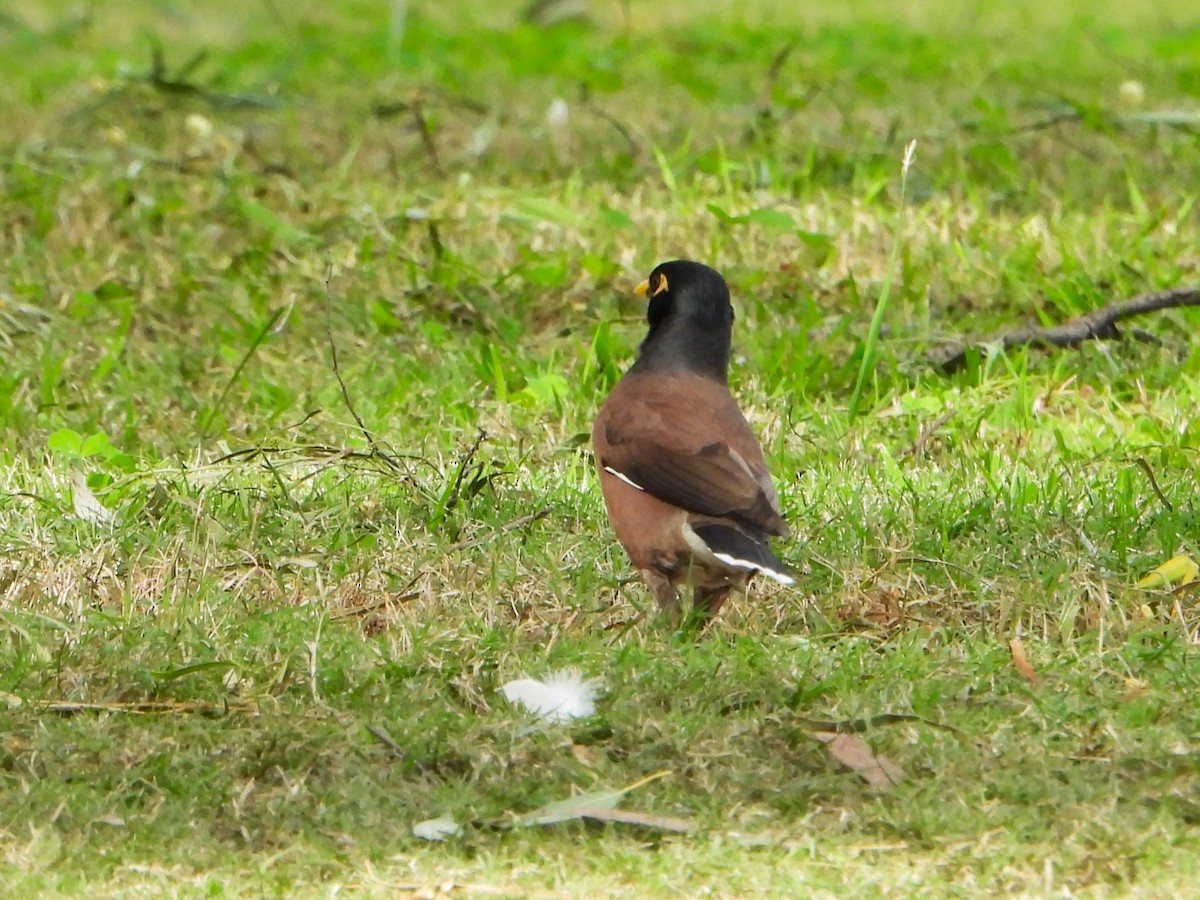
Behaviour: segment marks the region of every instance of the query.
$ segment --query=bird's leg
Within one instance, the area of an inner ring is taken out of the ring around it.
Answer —
[[[678,624],[682,616],[682,612],[678,589],[666,575],[651,569],[645,569],[640,572],[647,585],[655,595],[661,612],[674,624]]]
[[[694,589],[692,607],[689,617],[690,628],[694,628],[696,635],[700,634],[717,614],[734,588],[731,584],[711,587],[704,587],[698,586]]]
[[[696,612],[702,613],[709,618],[716,616],[734,588],[731,584],[722,586],[703,588],[698,586],[693,593],[693,606]]]

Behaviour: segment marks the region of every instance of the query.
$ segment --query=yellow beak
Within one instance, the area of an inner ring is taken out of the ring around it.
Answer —
[[[644,280],[634,288],[634,293],[641,297],[646,297],[649,292],[649,280]]]

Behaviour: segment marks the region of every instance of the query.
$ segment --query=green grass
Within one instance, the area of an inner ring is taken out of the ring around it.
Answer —
[[[517,9],[411,3],[402,22],[388,3],[11,3],[0,21],[0,889],[7,895],[422,895],[577,896],[1183,895],[1200,883],[1198,592],[1136,589],[1138,578],[1175,554],[1200,555],[1198,312],[1173,310],[1136,322],[1160,339],[972,356],[964,372],[943,377],[926,360],[943,342],[1068,318],[1138,293],[1200,282],[1194,126],[1200,117],[1200,25],[1188,3],[937,4],[645,3],[591,3],[588,20],[526,24]],[[736,294],[735,389],[764,444],[796,537],[777,548],[798,570],[795,588],[762,585],[731,602],[701,642],[667,631],[609,532],[585,439],[595,410],[642,338],[642,309],[630,289],[663,258],[695,257],[721,268]],[[606,681],[596,718],[539,732],[496,691],[507,680],[570,666]],[[666,769],[624,805],[693,822],[686,836],[612,823],[509,828],[514,816],[577,792],[619,788]],[[909,775],[889,792],[872,791],[813,736],[828,721],[866,724],[862,736]],[[446,813],[466,828],[441,845],[415,839],[412,824]],[[74,512],[80,479],[112,514],[108,523]],[[1008,648],[1020,636],[1039,681],[1022,676]],[[919,145],[902,197],[900,163],[910,139]],[[546,117],[556,99],[567,104],[564,126]]]

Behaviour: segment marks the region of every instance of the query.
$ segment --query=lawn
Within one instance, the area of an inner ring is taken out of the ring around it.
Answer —
[[[979,896],[1200,896],[1200,500],[1200,309],[1168,309],[1122,323],[1123,339],[1002,349],[997,336],[1026,326],[1050,326],[1151,291],[1200,288],[1200,17],[1190,2],[747,2],[335,3],[13,0],[0,14],[0,892],[8,896]],[[662,259],[699,258],[727,275],[737,311],[732,386],[764,446],[794,537],[775,544],[797,584],[753,583],[697,641],[667,628],[610,533],[587,441],[593,415],[644,336],[644,305],[631,289]],[[594,716],[546,725],[505,699],[501,686],[567,668],[603,682]],[[623,789],[625,819],[528,824],[539,806]],[[412,826],[445,815],[461,830],[440,843],[417,837]],[[936,361],[950,344],[967,344],[963,365],[949,372]],[[861,757],[834,752],[834,732]]]

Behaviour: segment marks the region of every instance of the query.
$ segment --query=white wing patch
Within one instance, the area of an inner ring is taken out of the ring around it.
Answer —
[[[686,543],[693,552],[701,556],[717,560],[729,566],[753,571],[762,574],[783,585],[790,585],[795,583],[794,578],[786,574],[763,566],[759,563],[741,559],[726,553],[714,551],[686,521],[682,527],[682,534]]]
[[[605,466],[603,470],[614,476],[623,482],[640,491],[646,491],[643,487],[632,480],[622,473],[609,466]]]
[[[731,566],[753,570],[766,576],[782,585],[789,585],[794,584],[794,578],[783,573],[777,572],[760,564],[736,558],[729,554],[714,551],[715,558]]]

